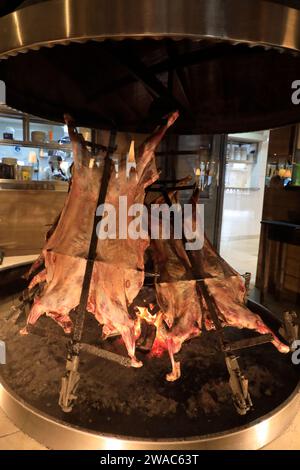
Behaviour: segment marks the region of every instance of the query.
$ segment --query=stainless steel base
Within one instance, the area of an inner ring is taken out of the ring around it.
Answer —
[[[183,439],[145,439],[116,435],[103,434],[67,424],[41,412],[26,403],[13,392],[1,379],[0,388],[0,405],[8,417],[24,432],[48,448],[56,450],[124,450],[165,450],[169,449],[178,450],[190,449],[207,450],[220,449],[231,450],[241,450],[248,449],[253,450],[261,448],[282,434],[292,421],[299,410],[299,384],[288,399],[270,413],[251,423],[246,426],[233,429],[227,432]]]

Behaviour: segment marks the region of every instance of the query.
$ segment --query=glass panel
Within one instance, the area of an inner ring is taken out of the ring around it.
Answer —
[[[266,168],[268,151],[269,131],[262,131],[254,133],[230,135],[227,150],[226,161],[225,183],[220,251],[221,255],[241,274],[251,272],[252,283],[254,283],[256,274],[260,234],[265,182]]]
[[[15,158],[19,161],[23,161],[26,157],[27,153],[29,149],[25,148],[20,145],[16,145],[12,144],[14,145],[0,145],[0,158],[1,160],[6,157]]]
[[[14,140],[23,140],[23,120],[18,118],[12,118],[4,116],[0,116],[0,139],[4,139],[5,138],[4,134],[12,134]]]
[[[191,180],[186,183],[189,186],[195,183],[199,186],[200,190],[199,202],[204,204],[204,211],[205,217],[204,222],[206,234],[213,243],[215,239],[216,231],[215,221],[218,192],[218,183],[217,179],[221,144],[220,136],[190,135],[182,135],[178,137],[171,135],[165,138],[156,154],[157,165],[161,170],[160,180],[177,180],[190,176]],[[189,202],[192,194],[192,189],[179,191],[179,199],[181,203],[185,204]]]
[[[62,124],[33,122],[32,120],[30,123],[30,129],[29,136],[32,141],[36,140],[48,142],[58,142],[68,136],[67,127]],[[44,136],[41,134],[34,137],[32,134],[34,132],[39,132],[44,133]]]
[[[73,162],[72,152],[68,152],[61,150],[41,150],[38,156],[39,174],[38,176],[40,180],[55,180],[59,179],[62,180],[70,178],[70,167]]]
[[[215,225],[216,210],[218,189],[217,179],[219,162],[220,148],[220,136],[206,136],[198,135],[184,136],[179,136],[179,148],[180,152],[177,162],[177,178],[181,178],[190,175],[192,178],[188,185],[196,183],[200,189],[199,203],[204,204],[204,226],[206,234],[212,243],[214,242],[217,227]],[[181,200],[185,203],[189,203],[192,191],[181,191]]]
[[[70,177],[69,168],[73,161],[72,152],[69,151],[44,149],[36,147],[28,147],[12,145],[0,145],[0,161],[7,157],[16,159],[19,166],[30,165],[33,167],[33,180],[45,180],[50,179],[51,176],[48,171],[50,162],[52,160],[57,160],[56,157],[60,157],[61,161],[60,165],[67,178]]]
[[[15,158],[19,166],[30,165],[33,167],[33,179],[39,180],[52,179],[61,179],[54,167],[59,166],[59,173],[61,169],[63,174],[67,179],[70,175],[69,169],[73,161],[72,151],[59,148],[59,144],[70,144],[68,130],[66,125],[53,122],[41,122],[33,118],[29,124],[29,139],[33,138],[31,147],[21,145],[23,138],[23,120],[18,118],[12,118],[4,116],[0,116],[0,139],[2,139],[4,133],[10,133],[14,139],[20,141],[20,145],[10,144],[4,145],[0,145],[0,162],[4,157]],[[88,141],[92,140],[92,133],[91,129],[82,127],[77,129],[84,137]],[[43,142],[47,143],[52,142],[53,144],[57,143],[57,149],[49,149],[43,148]],[[42,133],[32,137],[33,132]]]
[[[86,141],[91,142],[92,139],[91,134],[91,129],[82,127],[79,127],[78,130],[79,133],[81,133]]]
[[[72,153],[61,150],[52,150],[36,148],[26,148],[24,154],[25,152],[25,157],[23,161],[25,165],[32,164],[34,168],[34,179],[42,180],[61,179],[69,178],[70,174],[69,172],[69,168],[73,161],[72,157]],[[58,167],[62,169],[63,173],[60,176],[56,171]]]

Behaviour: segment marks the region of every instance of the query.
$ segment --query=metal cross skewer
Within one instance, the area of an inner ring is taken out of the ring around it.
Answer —
[[[98,240],[96,230],[97,224],[102,221],[102,216],[97,216],[95,212],[94,222],[91,237],[89,250],[82,287],[80,301],[76,311],[76,317],[73,336],[68,349],[68,353],[66,365],[66,373],[62,380],[59,400],[59,404],[64,412],[68,412],[72,411],[73,405],[77,397],[76,392],[80,379],[80,375],[78,371],[79,365],[79,355],[81,348],[81,341],[86,313],[90,286],[96,254]],[[98,202],[96,208],[105,202],[109,183],[112,163],[110,156],[115,146],[116,135],[116,131],[111,130],[109,144],[105,158],[104,168],[99,193]]]
[[[235,408],[239,414],[244,415],[250,410],[253,404],[248,389],[248,381],[245,376],[241,373],[238,362],[237,357],[231,353],[230,344],[226,340],[224,334],[224,330],[218,315],[218,308],[205,283],[205,279],[196,281],[196,287],[199,298],[199,300],[203,297],[206,303],[216,330],[221,350],[224,356],[225,362],[229,375],[229,384],[232,391],[232,397]],[[195,265],[195,261],[188,250],[185,250],[190,262],[192,269],[193,277],[197,279],[196,273],[199,271]],[[163,191],[163,195],[167,204],[170,206],[172,204],[167,192]],[[182,238],[185,247],[186,238],[184,233],[182,233]]]

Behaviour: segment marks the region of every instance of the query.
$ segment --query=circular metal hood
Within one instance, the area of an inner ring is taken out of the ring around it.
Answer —
[[[7,104],[16,109],[43,117],[61,121],[64,112],[71,112],[79,124],[101,128],[115,128],[126,131],[148,131],[159,116],[174,108],[181,109],[181,118],[174,129],[179,133],[214,133],[248,131],[275,127],[300,121],[300,107],[292,103],[292,82],[300,78],[300,11],[274,2],[257,0],[123,0],[53,0],[40,2],[36,1],[0,19],[0,79],[5,81],[7,89]]]
[[[15,10],[22,2],[22,0],[0,0],[0,16],[3,16]]]

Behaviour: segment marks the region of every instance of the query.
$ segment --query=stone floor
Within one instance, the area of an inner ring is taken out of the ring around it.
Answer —
[[[247,238],[236,240],[229,240],[223,239],[221,242],[221,256],[234,268],[241,274],[243,274],[246,272],[251,272],[251,280],[253,284],[255,281],[257,266],[257,262],[259,247],[259,236],[254,238]]]
[[[0,408],[0,450],[42,450],[46,449],[46,448],[34,440],[29,437],[21,431],[9,420]]]

